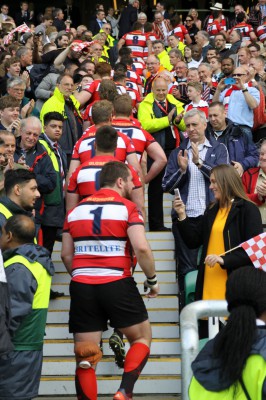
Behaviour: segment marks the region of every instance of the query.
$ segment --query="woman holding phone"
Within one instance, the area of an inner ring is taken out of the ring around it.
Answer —
[[[173,206],[178,215],[177,226],[186,244],[189,248],[196,248],[203,245],[196,286],[196,300],[216,300],[225,299],[225,289],[228,273],[237,268],[248,265],[252,265],[251,261],[244,250],[241,248],[231,251],[230,250],[249,239],[263,232],[263,228],[260,213],[256,205],[250,201],[244,191],[240,176],[232,166],[223,164],[213,168],[210,177],[210,188],[213,192],[215,200],[206,210],[204,216],[196,225],[192,226],[186,216],[185,206],[181,198],[175,198]]]

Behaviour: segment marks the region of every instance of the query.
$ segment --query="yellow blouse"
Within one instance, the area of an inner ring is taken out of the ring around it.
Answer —
[[[227,271],[221,268],[220,264],[216,263],[214,267],[211,267],[207,265],[205,267],[204,281],[203,290],[203,300],[225,300],[225,287],[227,279]],[[215,254],[219,255],[225,252],[223,234],[224,229],[227,218],[230,208],[221,208],[218,212],[214,221],[211,232],[208,245],[207,255],[211,254]]]

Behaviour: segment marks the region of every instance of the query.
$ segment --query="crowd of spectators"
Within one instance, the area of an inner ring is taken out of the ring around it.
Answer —
[[[93,194],[99,189],[100,173],[104,164],[116,160],[128,164],[132,174],[134,187],[129,195],[146,222],[144,199],[145,185],[148,185],[148,210],[147,221],[150,231],[171,231],[164,224],[163,193],[179,190],[180,196],[172,211],[172,230],[174,235],[180,307],[184,305],[184,278],[187,273],[197,268],[198,252],[202,237],[191,243],[196,236],[188,233],[205,224],[210,214],[214,220],[220,208],[228,207],[228,218],[244,205],[251,208],[258,219],[255,231],[245,224],[245,241],[262,228],[261,222],[266,223],[265,203],[266,195],[266,119],[265,106],[266,84],[266,0],[261,0],[247,12],[241,4],[235,4],[231,13],[226,12],[221,3],[215,3],[202,20],[195,8],[181,15],[162,1],[157,2],[154,14],[145,1],[131,0],[118,11],[111,6],[106,10],[102,4],[97,5],[89,20],[82,26],[80,13],[71,0],[67,0],[67,9],[46,7],[43,14],[36,15],[25,0],[20,3],[20,10],[13,15],[9,15],[9,5],[5,3],[1,6],[0,23],[0,227],[4,227],[8,219],[16,214],[34,217],[36,230],[34,239],[48,250],[44,257],[51,257],[55,240],[61,238],[66,212],[77,206],[82,199]],[[200,261],[200,267],[227,269],[227,263],[218,253],[231,248],[231,241],[220,248],[212,247],[217,257]],[[203,289],[202,276],[199,298],[224,299],[227,271],[223,271],[223,284],[220,291],[207,295]],[[19,221],[22,225],[19,244],[25,244],[25,228],[31,224],[22,218],[7,227],[12,233]],[[219,192],[225,192],[232,185],[232,194],[225,198],[217,197],[217,184]],[[208,255],[208,237],[203,238],[206,247],[202,257]],[[238,244],[241,234],[234,236],[233,246]],[[51,291],[51,299],[64,294]],[[209,206],[214,200],[218,204],[210,211]],[[224,226],[231,232],[225,217]],[[224,164],[231,165],[229,173]],[[228,172],[228,181],[222,179]],[[247,218],[246,208],[241,209]],[[180,224],[180,219],[185,219],[186,223]]]

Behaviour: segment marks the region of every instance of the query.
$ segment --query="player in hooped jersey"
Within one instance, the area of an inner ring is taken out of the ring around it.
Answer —
[[[95,155],[94,144],[96,130],[101,126],[106,125],[111,125],[113,107],[112,103],[106,100],[101,100],[103,101],[96,102],[92,108],[92,118],[95,124],[88,128],[74,146],[73,152],[68,174],[68,180],[74,170],[81,164]],[[119,133],[118,145],[115,154],[117,159],[123,162],[126,160],[130,165],[132,165],[142,179],[142,173],[136,154],[134,146],[131,140],[121,133]]]
[[[78,398],[97,400],[97,385],[95,371],[96,366],[102,355],[99,345],[103,331],[107,329],[107,321],[110,320],[111,325],[120,330],[127,338],[130,344],[130,348],[126,356],[124,370],[120,387],[114,396],[113,400],[121,400],[132,399],[134,386],[149,357],[151,340],[151,329],[146,309],[130,271],[131,261],[130,249],[132,245],[140,266],[147,278],[144,284],[150,291],[147,297],[156,297],[159,292],[153,256],[146,238],[142,218],[133,202],[126,200],[133,188],[132,176],[129,169],[125,164],[118,162],[110,162],[103,167],[100,178],[100,190],[93,195],[85,199],[75,208],[68,213],[64,227],[62,250],[62,259],[71,277],[70,290],[71,299],[69,325],[69,330],[74,333],[75,345],[74,349],[77,363],[76,374],[76,389]]]
[[[118,135],[116,130],[110,126],[105,125],[99,128],[96,132],[94,146],[96,155],[87,161],[81,164],[71,175],[68,186],[66,200],[66,209],[68,211],[76,206],[80,200],[93,194],[99,189],[99,179],[101,170],[104,165],[105,164],[110,161],[119,161],[113,156],[117,146]],[[138,175],[133,167],[129,166],[133,177],[134,188],[132,191],[131,199],[136,205],[144,203],[142,184]]]
[[[145,150],[148,155],[153,161],[153,163],[150,169],[144,178],[144,182],[148,183],[163,169],[167,162],[167,160],[164,152],[160,145],[155,140],[153,136],[143,129],[137,126],[131,121],[130,117],[132,112],[132,108],[130,96],[126,95],[122,95],[115,99],[114,104],[114,110],[115,116],[112,121],[112,126],[117,130],[123,133],[129,137],[132,141],[136,150],[137,156],[140,163]]]
[[[129,47],[132,51],[132,57],[140,58],[143,59],[144,55],[144,49],[148,46],[151,53],[151,45],[149,39],[147,39],[147,35],[146,34],[142,32],[142,24],[138,21],[136,21],[133,26],[133,31],[125,34],[122,37],[119,41],[117,46],[118,50],[119,51],[123,45]]]

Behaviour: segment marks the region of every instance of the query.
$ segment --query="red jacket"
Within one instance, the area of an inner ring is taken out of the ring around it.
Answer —
[[[255,193],[255,189],[257,184],[257,182],[259,175],[260,167],[255,167],[257,168],[251,168],[244,172],[242,179],[244,189],[250,200],[252,201],[259,206],[260,206],[265,203],[265,198],[264,196],[263,201],[260,200],[257,193]]]

